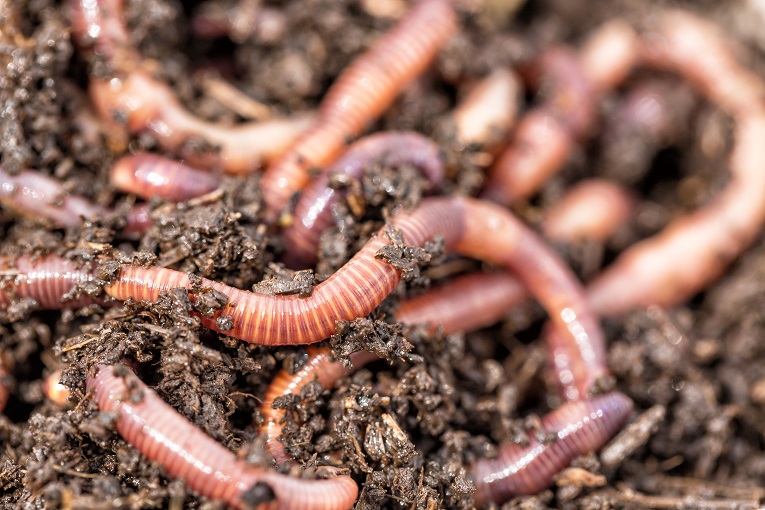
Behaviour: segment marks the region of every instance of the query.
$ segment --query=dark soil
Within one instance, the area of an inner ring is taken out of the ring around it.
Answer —
[[[202,329],[191,311],[203,313],[222,305],[213,293],[191,305],[186,292],[177,290],[155,304],[126,303],[124,307],[38,312],[28,303],[16,303],[0,316],[0,343],[4,364],[10,368],[12,397],[0,421],[0,505],[4,508],[220,508],[220,504],[196,496],[124,442],[84,392],[84,375],[92,364],[132,359],[140,376],[177,410],[214,438],[254,463],[270,465],[257,435],[259,399],[278,370],[298,368],[306,359],[304,348],[274,349],[251,345]],[[543,347],[537,339],[544,315],[535,304],[509,311],[505,321],[481,332],[445,336],[384,321],[400,299],[478,264],[447,259],[436,244],[421,251],[392,253],[411,277],[372,316],[341,325],[331,343],[340,358],[362,347],[393,358],[394,363],[378,362],[343,380],[332,393],[315,386],[280,404],[290,411],[284,439],[289,453],[306,465],[308,477],[320,466],[346,466],[362,488],[357,508],[471,508],[471,486],[464,467],[476,458],[492,454],[497,443],[522,437],[532,415],[541,415],[559,403],[546,374]],[[637,310],[625,319],[605,321],[616,386],[636,401],[635,426],[608,451],[578,459],[549,491],[509,502],[502,508],[757,508],[765,496],[765,344],[765,246],[760,240],[713,286],[680,308]],[[307,293],[314,282],[304,273],[290,274],[277,265],[282,242],[262,223],[258,177],[227,180],[222,194],[176,206],[153,202],[156,227],[138,241],[118,234],[134,198],[117,193],[108,182],[108,170],[123,150],[157,149],[151,137],[135,136],[122,145],[84,118],[88,65],[78,54],[68,32],[67,7],[50,0],[0,1],[0,163],[9,171],[32,167],[58,177],[70,191],[115,208],[117,214],[66,231],[0,208],[1,255],[58,253],[79,260],[120,260],[171,267],[247,289],[258,283],[260,291]],[[186,105],[204,118],[233,122],[241,117],[205,92],[204,81],[213,72],[251,97],[284,113],[315,107],[335,76],[394,21],[369,10],[377,2],[350,0],[263,1],[287,15],[284,33],[236,32],[236,37],[202,40],[191,36],[190,19],[204,3],[160,0],[127,0],[127,18],[143,56],[156,60],[155,72],[171,83]],[[518,64],[554,42],[577,44],[605,19],[618,15],[639,23],[668,2],[636,0],[530,0],[515,13],[502,0],[463,0],[461,4],[462,29],[429,72],[408,89],[372,129],[415,129],[438,140],[451,159],[447,192],[475,193],[483,179],[474,154],[451,147],[446,115],[459,97],[459,81],[482,76],[494,67]],[[699,98],[687,108],[665,148],[650,140],[595,133],[572,154],[566,169],[517,212],[532,223],[578,178],[599,174],[633,185],[643,198],[640,217],[606,245],[557,246],[585,280],[624,248],[705,202],[724,185],[732,122]],[[413,175],[378,167],[350,187],[347,209],[323,240],[317,282],[344,264],[398,206],[411,207],[421,199],[422,186]],[[754,52],[753,66],[763,69],[761,28],[743,0],[725,1],[671,2],[712,17]],[[72,389],[71,406],[65,411],[46,401],[41,390],[42,378],[57,368],[65,368],[63,382]],[[623,98],[629,84],[602,102],[603,123]],[[218,7],[237,10],[248,0],[223,0]]]

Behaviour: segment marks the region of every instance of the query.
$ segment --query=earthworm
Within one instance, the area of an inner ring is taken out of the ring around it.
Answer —
[[[492,148],[505,138],[514,123],[518,113],[522,88],[518,78],[510,69],[500,68],[495,70],[476,84],[459,103],[452,114],[455,130],[455,136],[457,143],[463,146],[477,145],[486,148]]]
[[[318,116],[314,123],[282,157],[265,172],[262,182],[267,215],[272,221],[279,215],[294,193],[299,192],[307,183],[311,169],[324,167],[335,159],[348,140],[356,137],[367,124],[383,112],[403,88],[425,69],[457,27],[456,16],[449,0],[419,0],[401,20],[366,52],[354,60],[335,81],[321,103]]]
[[[124,365],[98,367],[96,374],[87,378],[87,389],[92,392],[100,411],[114,413],[116,429],[123,438],[151,460],[160,463],[171,477],[183,479],[188,487],[207,497],[222,501],[234,508],[303,509],[342,510],[351,508],[358,494],[357,484],[347,475],[324,480],[302,480],[247,465],[233,453],[215,441],[179,414],[141,381]]]
[[[25,299],[30,298],[35,300],[39,308],[45,310],[55,310],[67,308],[76,308],[93,304],[95,300],[85,295],[67,300],[67,294],[77,285],[95,284],[95,279],[90,265],[80,266],[72,261],[51,255],[37,259],[32,259],[28,256],[23,256],[12,260],[7,258],[0,259],[0,274],[3,278],[1,285],[3,290],[0,294],[0,307],[5,308],[10,304],[13,298]]]
[[[501,445],[497,459],[480,459],[469,469],[476,488],[473,498],[476,506],[480,507],[492,501],[498,504],[518,495],[535,494],[551,484],[555,475],[576,457],[597,450],[621,428],[631,413],[633,405],[629,398],[617,392],[595,396],[590,400],[566,403],[542,418],[542,431],[555,436],[552,442],[540,442],[529,433],[529,445],[521,446],[513,442],[507,442]]]
[[[620,314],[635,306],[650,305],[673,306],[693,295],[722,273],[724,269],[759,233],[765,219],[765,149],[761,142],[765,137],[765,87],[758,76],[738,64],[730,51],[726,40],[712,24],[686,13],[670,12],[661,17],[657,30],[644,38],[642,57],[648,65],[676,72],[699,89],[735,120],[734,145],[730,159],[730,181],[714,200],[691,215],[676,220],[657,235],[639,243],[625,252],[589,285],[588,297],[593,306],[603,313]]]
[[[528,295],[516,278],[508,273],[476,273],[463,276],[418,296],[403,301],[393,316],[396,321],[412,325],[430,325],[434,328],[440,328],[445,334],[476,329],[494,323],[513,305],[525,299]],[[278,438],[282,434],[284,410],[274,408],[272,404],[275,398],[290,394],[298,394],[305,385],[316,380],[326,389],[331,389],[339,379],[379,357],[364,350],[351,355],[352,369],[334,360],[328,347],[308,347],[308,360],[294,375],[284,370],[280,371],[268,387],[260,408],[266,422],[261,427],[261,437],[265,437],[266,447],[279,465],[290,459],[282,442]]]
[[[65,191],[60,181],[36,171],[28,170],[22,170],[18,175],[11,175],[0,166],[0,202],[3,206],[15,211],[21,215],[35,219],[43,219],[52,224],[62,227],[71,227],[80,225],[83,217],[90,218],[104,215],[106,209],[93,204],[85,198],[70,194]]]
[[[330,185],[330,175],[339,174],[359,179],[370,165],[377,164],[387,168],[391,167],[412,166],[420,169],[429,182],[431,189],[439,186],[443,179],[444,165],[437,145],[427,137],[413,132],[385,132],[371,135],[361,139],[350,146],[346,153],[309,184],[297,203],[293,215],[296,219],[283,233],[285,248],[284,262],[291,268],[307,268],[315,262],[321,233],[332,224],[332,212],[335,205],[345,194],[340,190],[333,189]]]
[[[220,184],[220,179],[212,173],[194,168],[183,163],[150,153],[141,153],[123,157],[116,162],[111,170],[110,181],[113,186],[121,191],[134,194],[145,199],[149,199],[157,197],[174,202],[182,202],[205,194],[218,188]]]
[[[617,184],[601,179],[590,179],[579,182],[572,187],[548,210],[543,225],[543,232],[547,238],[569,242],[574,242],[585,238],[600,241],[605,241],[634,214],[637,202],[630,192]]]
[[[114,213],[108,208],[96,205],[84,197],[67,192],[60,181],[35,170],[23,170],[17,175],[10,175],[0,166],[0,204],[9,209],[25,217],[66,228],[80,226],[83,218],[92,219],[105,216]],[[127,223],[123,230],[125,234],[144,232],[151,224],[146,206],[139,204],[128,211],[126,217]]]
[[[205,38],[214,38],[229,36],[232,41],[242,43],[252,36],[260,43],[266,44],[276,41],[284,35],[288,26],[286,15],[280,10],[264,5],[258,0],[250,0],[239,3],[231,9],[215,3],[208,2],[203,4],[191,18],[191,30],[196,37]]]
[[[587,304],[581,287],[572,273],[537,235],[502,207],[465,197],[427,198],[413,213],[397,215],[392,222],[408,244],[419,246],[438,235],[443,238],[447,249],[513,270],[547,310],[555,326],[567,332],[565,337],[574,343],[574,350],[590,371],[581,383],[585,387],[607,372],[605,360],[605,342],[596,317]],[[317,342],[334,334],[337,320],[350,320],[367,315],[393,290],[400,280],[399,271],[375,255],[387,244],[384,227],[377,237],[373,238],[344,266],[324,282],[316,286],[311,297],[262,295],[236,289],[214,281],[200,279],[199,287],[216,291],[228,297],[228,304],[210,317],[200,317],[201,323],[209,328],[246,341],[265,345],[302,344]],[[180,287],[191,288],[188,274],[164,268],[149,268],[125,265],[116,281],[105,287],[105,293],[117,299],[156,300],[162,291]]]
[[[141,69],[142,61],[123,22],[123,0],[70,0],[73,34],[79,45],[105,59],[117,75],[109,79],[91,77],[90,94],[100,116],[107,121],[114,121],[118,116],[131,132],[150,132],[165,150],[180,153],[194,164],[205,165],[219,165],[227,173],[246,173],[257,169],[263,161],[282,152],[311,122],[309,116],[300,115],[287,119],[278,119],[256,123],[245,123],[229,126],[207,122],[197,117],[183,107],[170,87],[166,84],[152,77],[148,71]],[[221,151],[213,156],[183,149],[183,144],[191,138],[202,138]]]
[[[605,86],[613,86],[614,82],[625,77],[633,60],[635,32],[618,23],[607,25],[590,39],[578,56],[564,48],[548,51],[542,55],[531,75],[536,76],[535,81],[550,89],[543,103],[529,112],[520,120],[510,145],[497,159],[490,172],[481,197],[503,204],[511,204],[534,193],[542,183],[563,166],[574,143],[588,132],[596,114],[595,102]],[[612,53],[623,60],[609,61],[605,64],[595,59],[595,55]]]

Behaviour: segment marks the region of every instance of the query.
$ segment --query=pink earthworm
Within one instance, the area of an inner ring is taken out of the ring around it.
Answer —
[[[115,117],[120,117],[131,132],[150,132],[165,149],[179,153],[196,165],[209,166],[219,165],[227,173],[247,173],[258,169],[263,161],[279,154],[311,123],[310,116],[298,115],[293,118],[225,126],[204,121],[186,110],[168,85],[152,77],[148,71],[141,69],[142,61],[124,24],[122,0],[70,0],[73,34],[80,46],[95,53],[97,57],[104,58],[117,75],[109,79],[91,77],[90,94],[100,116],[107,121],[114,121]],[[216,155],[183,150],[184,143],[191,138],[201,138],[220,150]]]
[[[291,268],[307,268],[315,262],[319,242],[322,232],[332,224],[332,209],[345,193],[330,186],[330,176],[340,174],[359,179],[370,165],[375,164],[385,167],[413,166],[420,169],[429,182],[431,189],[438,187],[443,180],[444,172],[444,165],[438,146],[425,136],[411,132],[385,132],[371,135],[361,139],[350,146],[346,153],[330,166],[307,187],[297,203],[293,215],[296,219],[283,233],[285,248],[284,262]]]
[[[447,334],[459,331],[467,331],[490,325],[495,322],[512,306],[526,299],[526,291],[514,276],[507,273],[476,273],[465,275],[421,295],[403,301],[394,315],[395,320],[411,325],[429,325]],[[267,449],[279,465],[289,459],[284,446],[278,439],[282,432],[284,411],[273,407],[272,403],[278,397],[290,394],[298,394],[305,385],[316,380],[326,389],[331,389],[341,377],[349,374],[369,362],[380,358],[364,350],[351,355],[352,369],[332,359],[329,347],[309,347],[307,363],[292,375],[284,369],[274,378],[267,390],[260,408],[266,420],[261,427],[261,436],[265,438]]]
[[[11,175],[0,167],[0,204],[24,216],[36,219],[42,219],[52,224],[63,227],[70,227],[80,225],[83,218],[91,218],[104,215],[106,209],[95,205],[85,198],[67,193],[62,186],[61,182],[42,173],[31,170],[22,170],[18,175]]]
[[[583,290],[570,270],[553,253],[538,236],[502,207],[463,197],[427,198],[413,213],[397,215],[392,222],[408,244],[419,246],[438,235],[443,238],[447,249],[513,270],[547,310],[555,326],[562,329],[577,355],[590,370],[581,384],[586,387],[607,372],[604,339],[595,314],[588,307]],[[222,293],[229,303],[209,317],[200,317],[202,324],[209,328],[246,341],[265,345],[302,344],[317,342],[333,335],[338,320],[350,320],[367,315],[393,290],[400,280],[400,272],[376,255],[387,243],[384,227],[378,236],[372,239],[344,266],[324,282],[316,286],[311,297],[261,295],[233,288],[217,282],[201,279],[199,287]],[[125,265],[115,282],[105,287],[105,293],[117,299],[156,300],[162,291],[180,287],[192,288],[188,274],[164,268],[149,268]]]
[[[633,404],[629,398],[617,392],[595,396],[590,400],[566,403],[542,418],[542,431],[555,436],[552,442],[539,442],[531,433],[528,445],[521,446],[513,442],[507,442],[499,446],[499,456],[495,459],[480,459],[469,470],[477,490],[473,496],[476,507],[480,507],[490,502],[501,503],[519,495],[535,494],[551,484],[555,475],[576,457],[597,450],[623,426],[632,411]]]
[[[0,167],[0,204],[9,209],[23,216],[59,227],[75,227],[81,225],[83,219],[93,219],[114,213],[108,208],[99,206],[84,197],[67,192],[60,181],[35,170],[24,170],[15,176],[8,173]],[[140,204],[128,211],[126,217],[127,223],[123,230],[124,234],[142,233],[151,225],[147,206]]]
[[[78,265],[74,262],[60,257],[52,255],[34,259],[28,256],[19,257],[15,259],[7,258],[0,259],[0,274],[2,278],[0,282],[0,308],[6,308],[14,298],[23,299],[34,299],[41,310],[56,310],[68,308],[76,308],[93,304],[96,300],[86,295],[75,297],[68,299],[67,295],[75,286],[95,283],[94,272],[90,264]]]
[[[455,129],[456,142],[464,147],[475,145],[491,150],[508,135],[516,119],[519,111],[522,87],[517,75],[509,69],[500,68],[493,71],[487,76],[477,82],[459,102],[452,115]]]
[[[139,153],[123,157],[116,162],[111,170],[110,181],[113,186],[121,191],[134,194],[145,199],[158,198],[174,202],[182,202],[208,193],[218,188],[220,184],[219,177],[207,171],[197,169],[183,163],[150,153]]]
[[[606,241],[621,226],[634,216],[637,200],[628,190],[614,183],[601,179],[588,179],[578,183],[568,190],[561,199],[548,210],[543,225],[543,232],[546,237],[560,241],[573,242],[583,239]]]
[[[267,217],[273,221],[280,214],[292,196],[307,184],[312,169],[324,167],[336,158],[348,140],[358,136],[368,123],[383,112],[403,88],[425,69],[457,27],[456,15],[449,0],[419,0],[394,28],[383,36],[366,52],[353,61],[336,80],[322,101],[316,121],[278,161],[267,169],[262,180]]]
[[[99,366],[95,374],[87,379],[87,387],[92,393],[100,411],[115,413],[115,428],[124,439],[151,460],[160,463],[170,476],[183,479],[189,488],[209,498],[223,501],[232,508],[243,509],[249,508],[291,510],[305,509],[342,510],[351,508],[358,494],[358,486],[348,475],[322,480],[302,480],[248,465],[233,453],[215,441],[179,414],[141,381],[125,366]]]
[[[551,91],[543,104],[527,113],[520,121],[510,145],[498,158],[491,169],[481,197],[503,204],[511,204],[534,193],[549,177],[563,166],[574,143],[588,132],[596,114],[595,101],[605,88],[613,86],[625,77],[637,55],[635,32],[619,22],[604,27],[592,37],[578,55],[560,48],[543,54],[538,64],[541,68],[532,73],[543,84],[547,80],[546,73],[552,75]],[[603,63],[593,57],[604,53],[619,59]]]
[[[258,294],[234,288],[221,283],[201,278],[193,286],[189,275],[172,269],[123,265],[118,277],[104,288],[107,295],[120,300],[127,299],[157,301],[161,292],[176,288],[188,288],[191,300],[196,300],[199,293],[214,291],[227,298],[227,304],[209,316],[199,317],[204,326],[242,340],[267,345],[307,344],[320,341],[334,334],[337,321],[367,316],[400,283],[399,271],[376,255],[389,243],[385,236],[388,229],[384,228],[344,266],[324,282],[316,286],[311,297]],[[418,246],[437,236],[444,238],[446,248],[515,271],[523,283],[547,310],[555,326],[566,333],[562,336],[573,343],[572,350],[590,372],[580,383],[586,387],[607,372],[605,360],[605,342],[596,317],[585,300],[583,290],[572,273],[538,236],[502,207],[466,197],[428,198],[413,212],[396,216],[392,225],[400,230],[405,242]],[[35,298],[41,306],[62,307],[61,296],[70,290],[74,281],[92,278],[89,268],[77,269],[51,255],[31,265],[26,257],[17,261],[19,271],[11,287],[18,296]],[[72,270],[51,274],[36,267],[59,267],[64,264]]]
[[[588,286],[588,298],[595,308],[605,314],[621,314],[633,307],[650,305],[673,306],[687,299],[721,274],[727,265],[752,243],[765,222],[765,150],[761,142],[765,137],[765,87],[759,77],[737,63],[725,37],[710,23],[687,13],[672,11],[661,16],[656,31],[645,35],[642,50],[644,64],[678,73],[701,91],[735,120],[734,146],[730,159],[730,181],[714,200],[691,215],[676,220],[657,235],[639,243],[625,252]]]

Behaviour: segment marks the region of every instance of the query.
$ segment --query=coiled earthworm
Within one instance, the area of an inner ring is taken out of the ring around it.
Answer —
[[[25,217],[59,227],[75,227],[81,225],[83,219],[92,219],[105,216],[113,213],[110,209],[96,205],[86,198],[66,192],[60,181],[34,170],[24,170],[14,177],[0,167],[0,204],[9,209]],[[127,212],[123,233],[128,234],[144,232],[151,224],[146,206],[139,203]]]
[[[686,13],[670,12],[661,17],[656,31],[644,37],[642,57],[648,65],[677,72],[699,89],[735,120],[735,144],[730,159],[731,178],[727,185],[712,202],[690,215],[674,221],[659,234],[636,245],[620,255],[588,288],[588,296],[594,307],[606,314],[621,314],[633,307],[654,304],[672,306],[688,298],[721,274],[724,269],[759,233],[765,219],[765,150],[761,142],[765,137],[765,88],[758,76],[738,64],[728,48],[726,40],[712,24]]]
[[[117,75],[109,79],[91,77],[90,94],[101,117],[109,122],[119,117],[131,132],[150,132],[165,149],[178,153],[193,163],[206,166],[220,165],[223,170],[230,173],[241,173],[255,171],[264,160],[281,153],[311,122],[308,115],[257,123],[246,123],[230,126],[214,124],[198,118],[183,107],[169,86],[153,77],[141,67],[141,59],[124,25],[122,0],[70,0],[73,33],[80,46],[94,52],[97,56],[106,60]],[[201,138],[220,150],[218,155],[191,150],[185,152],[182,145],[191,138]]]
[[[322,101],[317,120],[278,161],[267,169],[262,180],[267,217],[273,220],[279,215],[293,194],[303,189],[309,179],[311,169],[323,167],[335,159],[348,140],[358,136],[367,123],[382,113],[404,87],[423,71],[457,27],[456,16],[449,0],[419,0],[401,20],[366,52],[352,62],[335,81]]]
[[[476,506],[480,507],[492,501],[498,504],[518,495],[535,494],[551,484],[555,475],[576,457],[597,450],[621,428],[631,413],[633,405],[629,398],[617,392],[595,396],[590,400],[566,403],[542,418],[542,431],[556,436],[552,442],[540,442],[534,437],[529,437],[529,444],[524,447],[510,441],[499,446],[499,456],[495,459],[482,459],[477,461],[470,470],[476,489],[474,500]]]
[[[400,167],[404,165],[417,167],[429,181],[431,189],[438,187],[443,179],[444,173],[443,162],[437,145],[427,137],[413,132],[386,132],[371,135],[361,139],[350,146],[346,153],[330,166],[307,187],[297,203],[293,214],[295,218],[291,226],[284,230],[283,236],[285,251],[284,261],[289,267],[298,269],[308,267],[315,262],[320,237],[323,231],[332,224],[332,211],[334,206],[344,193],[330,186],[330,175],[340,174],[354,178],[360,178],[365,170],[372,164],[378,164],[383,167]]]
[[[87,385],[101,411],[115,413],[115,428],[123,438],[151,460],[160,463],[172,477],[183,479],[188,487],[207,497],[222,501],[234,508],[243,509],[250,508],[292,510],[305,509],[338,510],[350,509],[359,492],[356,483],[346,475],[324,480],[301,480],[247,465],[234,454],[205,434],[193,424],[180,415],[134,375],[125,365],[113,366],[99,366],[95,374],[87,379]]]
[[[573,242],[583,239],[605,241],[634,214],[637,201],[626,189],[614,183],[600,179],[588,179],[578,183],[568,190],[563,197],[548,210],[543,226],[543,232],[546,237],[560,241]]]
[[[495,322],[513,305],[519,303],[527,297],[526,291],[513,276],[507,273],[476,273],[463,276],[418,296],[403,301],[393,316],[396,321],[412,325],[431,325],[447,334],[459,331],[467,331],[490,325]],[[378,357],[364,350],[351,355],[352,369],[334,360],[328,347],[308,347],[308,361],[294,374],[281,370],[269,385],[260,408],[265,420],[260,432],[265,439],[267,449],[279,465],[289,459],[284,446],[278,439],[282,432],[284,411],[271,406],[275,399],[288,394],[298,394],[305,385],[316,380],[326,389],[331,389],[339,379]]]
[[[561,49],[544,54],[538,65],[542,67],[533,74],[542,74],[537,80],[544,85],[545,73],[552,74],[553,81],[550,94],[542,104],[528,113],[520,120],[510,145],[499,157],[491,169],[481,197],[503,204],[510,204],[531,194],[555,172],[563,166],[575,141],[587,133],[596,113],[594,105],[604,86],[612,86],[617,79],[623,79],[635,58],[635,33],[622,25],[607,25],[590,39],[578,55]],[[591,56],[614,50],[623,60],[613,61],[608,68]],[[631,64],[625,67],[624,60]]]
[[[507,136],[514,123],[518,113],[522,88],[517,76],[509,69],[500,68],[495,70],[476,84],[459,103],[452,115],[454,123],[456,142],[464,147],[475,145],[491,149]]]
[[[145,199],[158,198],[174,202],[182,202],[205,194],[218,188],[220,184],[220,179],[212,173],[191,167],[183,163],[150,153],[141,153],[123,157],[116,162],[112,168],[110,176],[110,181],[113,186],[121,191],[134,194]]]

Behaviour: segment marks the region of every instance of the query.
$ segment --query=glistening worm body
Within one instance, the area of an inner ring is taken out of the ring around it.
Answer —
[[[347,475],[324,480],[302,480],[247,465],[234,454],[205,434],[193,424],[181,416],[135,376],[126,366],[99,366],[96,374],[87,380],[87,386],[102,412],[116,412],[115,428],[123,438],[151,460],[160,463],[171,476],[184,479],[188,487],[207,497],[225,502],[233,508],[242,509],[252,508],[277,510],[345,510],[351,507],[358,494],[357,484]]]
[[[75,308],[92,304],[95,300],[87,296],[83,296],[73,299],[65,300],[64,296],[72,290],[74,286],[93,282],[95,280],[90,266],[78,266],[74,262],[55,256],[48,256],[33,261],[25,255],[14,260],[6,259],[0,259],[0,272],[3,276],[2,285],[3,291],[0,291],[0,308],[6,308],[11,302],[14,297],[20,299],[31,298],[35,300],[40,309],[53,310],[68,308]]]
[[[310,169],[323,167],[335,159],[348,140],[357,137],[366,124],[383,112],[403,88],[427,67],[434,56],[456,29],[456,17],[449,0],[419,0],[397,25],[374,44],[372,48],[351,63],[332,86],[323,100],[316,121],[276,163],[268,168],[262,180],[267,214],[272,220],[280,213],[293,194],[303,189],[308,181]]]
[[[646,65],[677,72],[735,119],[734,145],[730,161],[731,180],[714,200],[691,215],[678,219],[657,235],[636,245],[620,255],[588,288],[588,298],[597,309],[610,314],[624,313],[633,307],[650,305],[673,306],[690,297],[722,273],[729,263],[748,246],[760,232],[765,219],[765,148],[761,142],[765,137],[765,89],[759,77],[739,64],[735,59],[727,41],[713,25],[687,13],[671,12],[663,15],[658,22],[656,32],[645,38],[641,50],[641,57]]]
[[[112,185],[121,191],[134,194],[144,199],[159,198],[170,201],[177,202],[185,201],[205,194],[218,188],[220,184],[220,179],[212,173],[191,167],[183,163],[150,153],[140,153],[134,155],[126,156],[117,161],[111,170],[110,181]]]
[[[438,146],[425,136],[411,132],[387,132],[376,134],[363,138],[351,145],[345,154],[341,157],[307,187],[297,203],[294,213],[295,219],[291,226],[284,231],[285,255],[284,261],[289,267],[296,268],[308,267],[314,263],[321,233],[332,224],[332,211],[334,206],[343,195],[343,191],[334,189],[329,184],[330,175],[340,174],[359,179],[366,168],[373,164],[378,164],[384,167],[399,167],[405,165],[416,167],[421,171],[430,183],[430,188],[437,188],[443,180],[444,170]]]
[[[597,450],[621,428],[631,413],[633,404],[629,398],[616,392],[595,396],[591,400],[567,403],[546,415],[542,420],[542,429],[547,433],[556,435],[551,443],[540,443],[535,437],[529,437],[529,444],[524,447],[510,441],[501,445],[497,459],[480,459],[469,469],[477,490],[473,498],[478,508],[491,501],[499,503],[518,495],[535,494],[551,484],[555,475],[576,457]]]
[[[217,156],[201,155],[192,150],[182,155],[199,165],[220,165],[224,171],[231,173],[251,172],[259,168],[263,160],[281,153],[310,123],[309,116],[298,116],[294,118],[227,126],[210,123],[195,116],[184,108],[168,85],[154,78],[146,71],[140,68],[142,61],[124,24],[122,0],[70,0],[73,35],[81,47],[93,51],[99,58],[104,58],[118,75],[110,79],[91,78],[90,93],[100,116],[107,121],[113,121],[117,112],[124,117],[128,129],[133,132],[149,131],[165,149],[181,153],[185,141],[193,137],[202,138],[221,150]]]

